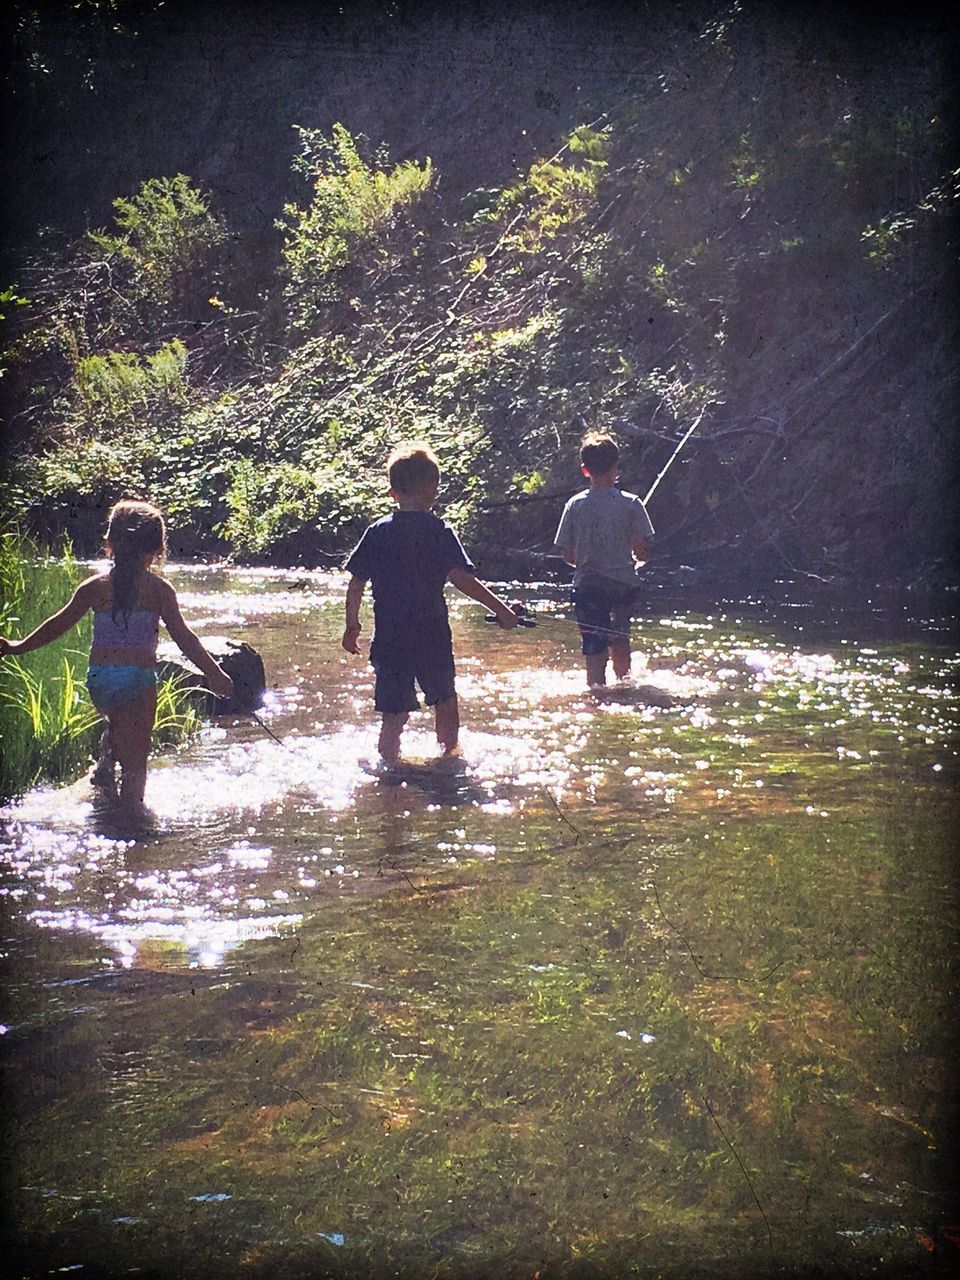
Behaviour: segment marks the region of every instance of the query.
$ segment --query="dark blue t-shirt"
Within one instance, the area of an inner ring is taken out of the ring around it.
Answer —
[[[459,568],[474,573],[474,568],[452,528],[427,511],[396,511],[368,527],[344,566],[348,572],[371,583],[374,601],[375,629],[370,655],[375,662],[388,664],[395,661],[407,665],[412,657],[426,648],[447,647],[451,644],[444,589],[449,571]]]

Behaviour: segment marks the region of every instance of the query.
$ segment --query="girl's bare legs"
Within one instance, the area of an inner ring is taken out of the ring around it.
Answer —
[[[378,745],[379,753],[384,762],[391,765],[396,764],[399,758],[400,738],[404,727],[408,719],[408,713],[383,713]]]
[[[124,806],[135,812],[143,807],[148,758],[155,716],[157,693],[155,688],[145,691],[133,701],[109,713],[108,720],[111,746],[114,755],[121,765],[120,799]]]
[[[90,779],[94,787],[114,792],[116,787],[115,776],[115,761],[112,751],[109,724],[101,736],[99,756]]]
[[[458,753],[458,740],[460,724],[457,695],[455,694],[450,698],[435,704],[435,717],[436,737],[443,748],[445,756],[452,756]]]

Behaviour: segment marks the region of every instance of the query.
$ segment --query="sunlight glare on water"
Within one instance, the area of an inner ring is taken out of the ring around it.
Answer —
[[[946,1098],[955,892],[948,873],[958,770],[956,657],[922,635],[882,644],[725,615],[679,611],[636,621],[633,681],[588,694],[567,609],[544,587],[531,593],[539,627],[502,633],[465,601],[451,609],[458,660],[462,760],[439,761],[429,712],[412,715],[400,769],[378,775],[370,667],[341,651],[342,574],[174,569],[186,613],[204,638],[248,639],[264,656],[269,689],[261,720],[228,716],[150,764],[147,826],[124,830],[84,784],[35,790],[4,809],[2,900],[13,981],[2,1022],[15,1102],[26,1121],[11,1134],[22,1175],[15,1214],[69,1240],[60,1265],[94,1261],[141,1230],[140,1259],[190,1214],[216,1214],[225,1275],[250,1258],[280,1259],[279,1273],[321,1274],[333,1248],[360,1273],[391,1241],[404,1240],[415,1274],[507,1249],[519,1275],[608,1241],[670,1275],[679,1241],[695,1260],[707,1231],[723,1275],[765,1234],[758,1199],[774,1239],[770,1265],[890,1257],[909,1269],[933,1213],[947,1212],[939,1153],[951,1145]],[[45,1094],[44,1064],[59,1055],[72,1065]],[[717,1124],[750,1170],[753,1200]]]

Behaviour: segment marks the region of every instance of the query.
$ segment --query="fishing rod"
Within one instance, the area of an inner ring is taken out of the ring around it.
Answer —
[[[287,750],[291,750],[288,744],[280,737],[269,728],[269,727],[257,713],[253,711],[246,712],[259,726],[265,732],[275,741]]]
[[[699,426],[712,402],[708,401],[703,407],[697,417],[680,440],[667,462],[661,470],[643,499],[644,507],[648,504],[659,485],[669,469],[694,432]]]
[[[518,626],[529,628],[537,627],[545,623],[565,626],[572,622],[582,631],[605,635],[618,635],[609,628],[579,623],[575,618],[547,616],[540,614],[535,617],[522,604],[516,603],[511,605],[517,616]],[[497,615],[491,613],[484,616],[484,621],[488,623],[498,623]],[[517,613],[518,608],[523,613]]]

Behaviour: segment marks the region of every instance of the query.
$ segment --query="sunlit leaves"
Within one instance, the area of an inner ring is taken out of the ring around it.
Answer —
[[[362,137],[354,137],[344,125],[335,123],[329,137],[318,130],[297,127],[301,148],[295,167],[310,181],[312,189],[310,202],[305,208],[289,202],[284,208],[285,219],[279,225],[285,233],[283,256],[288,282],[287,291],[298,325],[307,329],[318,317],[322,306],[337,297],[336,275],[364,251],[375,256],[384,252],[383,241],[401,214],[419,201],[435,180],[430,160],[402,162],[389,169],[382,148],[366,159],[361,153]]]
[[[114,199],[116,232],[100,231],[88,232],[88,241],[93,250],[107,262],[114,259],[126,265],[131,273],[133,290],[145,299],[157,304],[170,303],[186,286],[185,275],[197,269],[207,253],[225,238],[222,223],[210,212],[208,195],[192,185],[187,175],[180,173],[171,178],[155,178],[145,181],[134,196]]]

